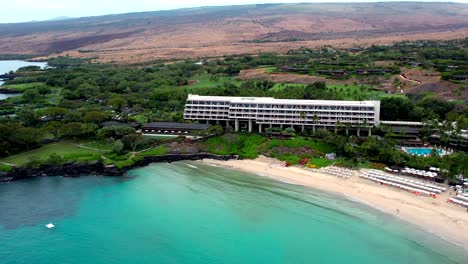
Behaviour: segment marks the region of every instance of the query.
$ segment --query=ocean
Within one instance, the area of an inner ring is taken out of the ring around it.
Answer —
[[[93,176],[76,178],[50,177],[0,184],[0,264],[32,263],[37,264],[48,263],[243,263],[426,263],[468,263],[468,255],[466,251],[406,223],[361,204],[325,192],[277,182],[267,178],[192,162],[179,162],[170,164],[155,164],[130,171],[123,177],[97,177]],[[53,229],[45,228],[46,223],[53,223],[57,226]]]
[[[44,62],[32,62],[17,60],[10,60],[4,61],[0,60],[0,75],[7,73],[10,71],[15,71],[22,67],[29,66],[35,66],[46,67],[48,63]],[[17,96],[19,94],[6,94],[0,93],[0,100],[4,100],[5,99],[13,96]],[[0,86],[5,82],[0,79]]]

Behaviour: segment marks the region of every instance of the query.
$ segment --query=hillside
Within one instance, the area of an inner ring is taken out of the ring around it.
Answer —
[[[468,5],[452,3],[399,3],[312,4],[277,4],[197,8],[103,16],[51,21],[10,24],[0,24],[0,54],[15,54],[19,53],[52,55],[67,54],[78,57],[91,57],[103,61],[132,62],[146,61],[164,58],[178,58],[278,51],[283,52],[300,46],[317,47],[324,45],[347,47],[358,45],[381,44],[402,40],[463,38],[468,36]]]

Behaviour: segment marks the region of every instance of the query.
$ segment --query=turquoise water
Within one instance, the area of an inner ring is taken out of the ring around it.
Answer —
[[[129,172],[127,176],[118,178],[104,177],[90,177],[72,178],[52,177],[4,184],[0,184],[0,264],[19,263],[246,263],[468,263],[468,253],[421,231],[413,227],[359,204],[331,194],[275,182],[265,178],[194,163],[175,163],[171,164],[156,164]],[[43,226],[52,221],[57,228],[48,230]]]
[[[420,155],[427,155],[431,154],[433,149],[431,148],[407,148],[407,152],[411,154]],[[442,150],[438,149],[437,151],[440,156],[443,152]]]

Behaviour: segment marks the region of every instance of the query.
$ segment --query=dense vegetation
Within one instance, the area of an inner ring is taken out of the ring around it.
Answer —
[[[292,165],[297,164],[302,160],[306,159],[313,165],[320,167],[332,164],[338,162],[345,166],[352,167],[358,167],[360,166],[371,167],[373,163],[383,162],[391,165],[408,166],[419,169],[426,169],[431,166],[435,166],[447,170],[445,176],[455,180],[455,175],[468,173],[468,154],[461,152],[447,156],[432,155],[431,157],[419,157],[410,155],[403,152],[395,146],[398,142],[389,137],[380,138],[374,137],[370,137],[363,140],[354,136],[346,137],[347,136],[332,133],[326,130],[321,129],[313,136],[305,134],[299,135],[290,139],[273,139],[258,135],[242,134],[235,134],[227,133],[222,136],[207,139],[203,144],[204,148],[213,153],[223,155],[237,154],[244,158],[255,158],[261,154],[276,158],[291,163]],[[330,161],[324,157],[326,153],[335,153],[344,158],[337,161]]]
[[[447,76],[466,70],[466,41],[450,43],[401,43],[391,46],[375,46],[359,51],[341,51],[326,47],[320,50],[298,49],[285,55],[275,54],[262,54],[258,56],[232,56],[221,59],[204,60],[202,64],[190,60],[146,65],[122,66],[92,63],[88,60],[61,57],[49,60],[50,68],[43,70],[36,67],[25,67],[14,73],[16,78],[8,81],[1,87],[6,90],[22,92],[22,95],[0,102],[0,157],[9,157],[0,161],[1,169],[8,169],[10,165],[35,165],[46,162],[55,164],[70,161],[85,161],[101,159],[106,163],[122,167],[131,165],[142,156],[167,154],[172,149],[155,138],[147,138],[137,134],[134,128],[127,126],[105,126],[104,122],[112,120],[126,123],[134,122],[140,125],[155,121],[183,121],[182,111],[188,94],[238,96],[266,96],[296,99],[381,100],[381,120],[427,121],[422,136],[428,141],[432,133],[438,133],[444,145],[454,141],[457,134],[453,130],[459,131],[467,128],[468,107],[462,102],[449,102],[429,94],[414,94],[410,96],[386,94],[372,88],[376,80],[371,75],[388,75],[399,73],[399,67],[406,67],[406,57],[432,63],[421,66],[436,68]],[[389,164],[406,164],[419,169],[430,164],[442,167],[451,166],[453,173],[467,170],[459,166],[466,163],[466,153],[425,159],[409,156],[394,147],[396,143],[390,138],[372,137],[364,140],[345,135],[342,131],[337,135],[324,131],[304,134],[290,140],[272,139],[259,135],[223,133],[217,126],[207,134],[218,134],[196,146],[200,150],[220,154],[237,154],[245,158],[253,158],[261,153],[296,164],[305,157],[321,165],[330,164],[323,158],[324,154],[334,152],[345,158],[348,165],[364,164],[368,162],[383,162]],[[353,84],[330,85],[320,82],[305,84],[277,83],[267,80],[243,81],[236,77],[240,70],[266,66],[273,71],[292,71],[304,74],[316,74],[321,70],[343,70],[349,74],[342,78],[357,77],[357,69],[375,67],[375,60],[398,60],[397,66],[388,68],[390,72],[360,75],[360,81]],[[448,65],[458,66],[449,74],[445,74],[449,68],[438,67],[442,61]],[[441,52],[446,45],[450,45],[450,52]],[[296,131],[285,131],[292,134]]]

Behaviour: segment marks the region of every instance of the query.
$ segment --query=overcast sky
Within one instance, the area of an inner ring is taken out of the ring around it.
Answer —
[[[379,2],[375,0],[320,0],[316,1],[298,0],[206,0],[106,0],[9,0],[0,0],[7,2],[2,4],[3,9],[0,16],[0,23],[7,23],[22,22],[36,20],[46,20],[62,16],[75,17],[92,16],[133,12],[164,10],[191,7],[203,6],[226,5],[235,5],[265,3],[273,3],[316,2]],[[434,0],[440,2],[459,2],[468,3],[468,0],[458,0],[452,1]]]

